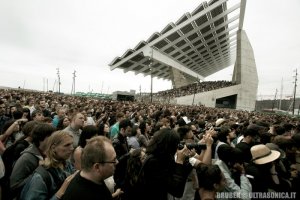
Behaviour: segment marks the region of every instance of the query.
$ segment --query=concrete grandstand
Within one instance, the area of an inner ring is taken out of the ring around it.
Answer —
[[[232,5],[231,0],[213,0],[201,3],[194,11],[185,14],[174,23],[169,23],[161,32],[156,32],[146,41],[142,41],[138,43],[134,49],[128,49],[121,57],[117,57],[109,64],[112,71],[117,68],[123,69],[125,73],[129,71],[133,71],[137,74],[141,73],[145,75],[170,80],[175,88],[179,88],[204,81],[205,77],[215,73],[234,64],[234,68],[231,85],[227,87],[180,96],[173,97],[170,102],[184,105],[201,104],[210,107],[219,107],[246,110],[254,110],[258,83],[258,78],[253,50],[243,27],[243,23],[245,14],[246,0],[242,0]]]

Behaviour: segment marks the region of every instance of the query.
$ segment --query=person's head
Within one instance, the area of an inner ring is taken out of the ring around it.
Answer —
[[[26,123],[25,124],[22,129],[22,133],[24,134],[24,136],[28,137],[26,136],[31,136],[32,134],[32,130],[40,123],[36,121],[30,121]]]
[[[170,128],[170,120],[167,118],[163,118],[159,121],[163,124],[163,128]]]
[[[259,136],[258,132],[256,130],[252,129],[244,129],[242,133],[244,137],[243,141],[248,144],[253,144],[258,140]]]
[[[52,125],[52,118],[50,117],[44,117],[43,121],[44,123],[48,123],[48,124]]]
[[[32,143],[38,148],[43,151],[46,149],[47,140],[50,135],[55,131],[55,128],[52,126],[48,124],[44,123],[39,123],[32,131]]]
[[[33,106],[35,102],[33,98],[29,98],[27,101],[27,105],[29,106]]]
[[[191,139],[193,138],[193,134],[190,128],[191,127],[185,126],[181,126],[183,127],[179,127],[177,130],[177,132],[178,132],[180,136],[180,137],[181,142],[183,140]]]
[[[137,136],[141,134],[141,131],[138,125],[133,125],[130,135],[131,136]]]
[[[123,112],[119,112],[116,114],[116,118],[117,122],[121,122],[124,118],[125,120],[125,114]]]
[[[68,117],[66,115],[63,119],[59,119],[57,126],[57,130],[63,130],[65,128],[70,125],[70,121]]]
[[[0,116],[4,115],[6,111],[6,107],[5,103],[1,100],[0,101]]]
[[[58,110],[57,114],[59,119],[63,119],[64,118],[66,113],[65,109],[62,108]]]
[[[197,135],[199,133],[195,124],[191,124],[190,127],[191,130],[194,135]]]
[[[100,123],[98,128],[99,132],[98,136],[99,135],[108,136],[109,130],[109,124],[107,123]]]
[[[122,120],[119,124],[119,128],[120,134],[124,135],[122,136],[126,136],[130,135],[132,128],[133,124],[132,123],[129,119],[126,119]]]
[[[178,133],[173,130],[167,128],[163,128],[156,132],[151,140],[150,140],[148,145],[146,149],[146,153],[148,154],[152,154],[156,156],[161,157],[169,158],[173,159],[178,147],[178,145],[180,142],[180,137]]]
[[[219,159],[226,163],[227,165],[231,167],[236,163],[242,163],[244,159],[243,156],[243,154],[241,150],[237,148],[234,148],[227,144],[224,144],[220,145],[217,151]]]
[[[71,126],[76,129],[79,129],[83,127],[84,123],[84,115],[80,113],[75,113],[77,114],[74,114],[71,120]]]
[[[66,131],[56,131],[48,138],[47,142],[46,153],[45,166],[48,167],[52,167],[57,168],[62,164],[64,164],[67,159],[69,159],[74,149],[73,144],[73,136]]]
[[[34,121],[43,122],[44,118],[43,112],[40,110],[37,110],[33,111],[31,116]]]
[[[275,150],[270,150],[266,145],[260,144],[259,145],[255,145],[250,149],[252,156],[252,162],[258,165],[261,165],[273,162],[274,161],[280,157],[280,152]]]
[[[30,112],[29,108],[25,107],[22,109],[23,114],[22,118],[25,118],[29,120],[30,122],[31,118],[30,116]]]
[[[126,179],[128,179],[130,184],[133,185],[137,182],[139,173],[142,166],[143,162],[145,158],[145,152],[140,148],[136,149],[134,149],[130,155],[127,162],[127,170]]]
[[[217,136],[218,140],[222,141],[223,142],[228,143],[229,136],[230,130],[228,126],[222,126],[220,129],[220,131],[218,131]]]
[[[94,178],[99,182],[113,175],[115,170],[115,168],[118,163],[118,161],[116,157],[116,153],[112,145],[110,140],[106,137],[102,136],[99,136],[91,138],[86,145],[83,149],[81,157],[81,163],[82,171],[89,173],[92,173]]]
[[[40,100],[39,103],[39,108],[43,110],[46,109],[46,104],[45,100]]]
[[[88,125],[83,128],[81,133],[80,136],[78,143],[78,147],[79,146],[83,148],[85,147],[87,140],[93,137],[98,135],[98,128],[93,125]]]
[[[223,191],[226,185],[226,181],[224,176],[218,165],[199,165],[201,166],[197,168],[197,174],[199,182],[199,188],[201,188],[205,190],[218,192],[219,191]]]

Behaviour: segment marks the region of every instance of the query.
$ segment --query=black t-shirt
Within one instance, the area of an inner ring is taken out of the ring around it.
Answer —
[[[112,195],[103,181],[101,185],[95,183],[80,176],[79,172],[73,179],[70,183],[64,194],[62,198],[62,200],[80,200],[84,199],[89,200],[110,200],[112,199]]]

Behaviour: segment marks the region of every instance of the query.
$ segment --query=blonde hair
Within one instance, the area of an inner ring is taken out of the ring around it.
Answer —
[[[46,154],[46,158],[43,165],[47,168],[53,167],[56,168],[62,163],[65,164],[65,160],[61,160],[57,158],[56,152],[54,150],[53,145],[58,145],[62,143],[66,137],[74,137],[67,131],[56,131],[50,136],[47,142]]]

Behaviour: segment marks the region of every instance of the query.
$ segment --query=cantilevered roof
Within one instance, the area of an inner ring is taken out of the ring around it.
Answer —
[[[244,14],[246,0],[242,0],[236,4],[230,5],[230,0],[213,0],[209,2],[203,2],[193,11],[182,16],[174,23],[169,23],[162,31],[153,33],[146,41],[141,41],[132,49],[128,49],[121,57],[117,57],[109,64],[111,70],[118,68],[123,69],[125,73],[129,71],[133,71],[137,74],[141,73],[145,75],[151,75],[151,68],[153,77],[172,80],[171,66],[181,71],[186,78],[196,77],[202,79],[214,73],[231,65],[235,62],[236,52],[236,37],[238,29],[242,29]]]

